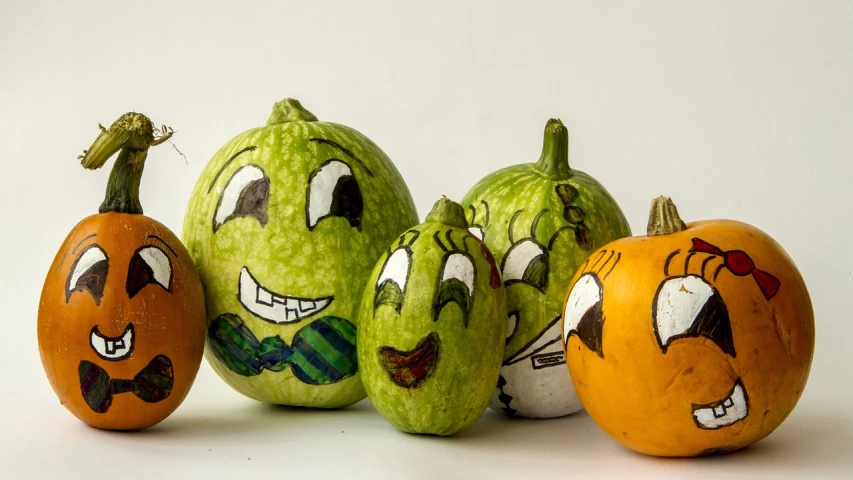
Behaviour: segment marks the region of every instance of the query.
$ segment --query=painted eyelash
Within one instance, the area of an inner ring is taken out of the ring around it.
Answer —
[[[409,230],[398,237],[396,245],[393,249],[390,247],[386,250],[386,254],[389,256],[397,249],[403,246],[411,247],[420,234],[419,230]],[[406,241],[407,236],[411,235],[411,240]]]
[[[541,218],[550,210],[546,208],[538,212],[534,217],[531,223],[529,237],[524,237],[536,240],[536,231]],[[513,232],[515,223],[524,210],[521,209],[516,211],[510,221],[508,227],[508,238],[511,244],[516,244]],[[553,234],[548,243],[548,250],[550,251],[556,238],[561,231],[567,228],[575,228],[573,227],[564,226],[559,229]]]
[[[479,202],[483,205],[485,213],[485,217],[484,222],[481,227],[485,228],[488,227],[490,223],[490,209],[488,204],[484,199]],[[474,226],[477,214],[477,209],[473,204],[468,206],[472,214],[471,219],[468,223]]]
[[[516,243],[514,239],[513,230],[514,224],[517,220],[520,215],[524,210],[519,210],[514,213],[511,219],[508,226],[508,238],[511,245]]]
[[[434,233],[433,238],[434,240],[443,251],[446,252],[448,251],[447,247],[443,244],[440,238],[441,231],[439,230]]]
[[[451,236],[453,230],[447,230],[444,236],[450,247],[449,249],[441,240],[441,229],[433,234],[433,239],[444,252],[457,251],[463,251],[469,254],[469,248],[466,242],[467,238],[476,238],[469,234],[465,234],[462,239],[462,244],[463,248],[459,248],[453,240]]]
[[[683,252],[681,249],[677,249],[668,255],[665,261],[663,271],[666,277],[669,277],[673,275],[670,271],[672,263],[676,256]],[[700,269],[700,277],[705,278],[708,264],[713,260],[719,258],[719,256],[714,254],[709,254],[702,261]],[[690,265],[691,261],[698,252],[688,252],[684,260],[684,266],[683,271],[686,275],[690,270]],[[717,277],[725,266],[724,262],[715,269],[711,279],[712,281],[716,281]]]
[[[607,249],[602,249],[599,256],[591,266],[589,266],[590,257],[586,260],[583,266],[580,270],[582,273],[595,271],[594,272],[603,280],[610,274],[621,259],[621,252],[617,252],[614,250],[609,250],[610,254],[605,261],[598,266],[599,262],[604,258],[608,251]],[[601,274],[608,265],[610,265],[610,267],[602,277]],[[611,265],[610,261],[615,257],[615,259]],[[595,270],[597,265],[599,269]]]
[[[447,230],[445,237],[448,243],[453,250],[459,250],[455,243],[453,241],[451,237],[452,230]]]

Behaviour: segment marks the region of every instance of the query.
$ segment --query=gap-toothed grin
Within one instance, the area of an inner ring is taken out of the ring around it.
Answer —
[[[111,337],[101,334],[97,325],[93,327],[90,333],[90,345],[95,352],[100,358],[111,361],[118,361],[127,357],[132,353],[134,344],[134,328],[131,322],[126,328],[122,335],[117,337]]]
[[[242,305],[255,316],[265,321],[276,324],[282,324],[293,323],[315,314],[326,308],[333,300],[332,296],[313,299],[278,294],[268,290],[258,283],[249,271],[248,267],[243,267],[240,274],[238,298]]]
[[[415,388],[432,376],[439,358],[441,341],[438,333],[432,332],[421,340],[415,348],[409,351],[401,351],[389,346],[383,346],[378,349],[380,363],[388,372],[392,381],[397,385],[404,388]]]
[[[733,389],[725,399],[705,405],[693,405],[693,417],[694,421],[699,428],[712,430],[731,425],[746,418],[748,414],[748,398],[740,379],[738,379]]]

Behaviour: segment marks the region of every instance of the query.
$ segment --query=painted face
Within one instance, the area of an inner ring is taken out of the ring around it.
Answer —
[[[40,308],[40,330],[53,333],[39,337],[42,357],[54,388],[68,408],[87,423],[104,428],[133,429],[151,425],[163,419],[180,404],[195,377],[203,348],[203,295],[190,259],[178,240],[167,228],[144,216],[111,213],[86,218],[72,231],[54,262],[43,292]]]
[[[357,299],[373,263],[389,240],[417,221],[410,196],[393,165],[376,146],[355,131],[339,125],[299,120],[253,130],[235,138],[213,159],[199,181],[184,232],[189,249],[197,261],[208,297],[208,358],[212,366],[233,388],[255,399],[272,403],[326,407],[347,405],[363,397],[355,350],[355,318]]]
[[[571,375],[589,413],[606,431],[633,449],[657,455],[693,455],[734,450],[762,438],[783,420],[800,395],[808,369],[803,370],[803,356],[810,359],[809,336],[800,307],[806,290],[789,259],[768,247],[772,241],[762,232],[749,227],[749,236],[731,232],[745,227],[732,221],[738,228],[696,228],[666,236],[678,246],[663,257],[652,253],[649,237],[623,240],[591,255],[577,274],[567,298],[563,328]]]
[[[507,210],[504,199],[486,200],[468,206],[472,225],[469,231],[486,242],[499,258],[503,281],[507,291],[508,317],[505,358],[497,390],[491,404],[492,408],[499,409],[509,414],[536,417],[553,417],[577,411],[582,407],[565,371],[559,320],[566,289],[575,270],[593,247],[629,233],[602,220],[596,211],[590,216],[602,226],[594,231],[587,224],[588,216],[578,198],[578,188],[568,183],[559,183],[551,187],[547,203],[533,195],[523,209]],[[550,204],[556,207],[542,208],[536,204]],[[520,200],[512,198],[514,206]]]
[[[496,263],[484,244],[465,230],[438,223],[426,223],[403,234],[379,261],[365,292],[360,316],[359,355],[365,385],[374,404],[389,421],[405,431],[446,434],[457,428],[465,428],[481,416],[493,388],[502,351],[504,298]],[[411,407],[408,402],[418,403],[420,416],[411,416]],[[479,408],[476,417],[470,412]]]

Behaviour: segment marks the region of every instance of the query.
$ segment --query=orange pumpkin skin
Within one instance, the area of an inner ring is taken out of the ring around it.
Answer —
[[[84,218],[69,234],[55,258],[46,279],[41,296],[38,318],[38,336],[41,359],[49,380],[61,403],[78,418],[90,425],[104,429],[129,430],[149,427],[163,420],[180,405],[190,388],[199,368],[203,352],[205,329],[204,297],[199,277],[187,252],[176,236],[164,225],[140,214],[108,212]],[[167,396],[157,401],[145,402],[132,391],[112,394],[112,402],[103,414],[96,412],[86,401],[82,392],[80,370],[82,361],[90,362],[104,371],[111,380],[131,380],[159,355],[167,357],[173,380]],[[99,305],[90,290],[77,289],[67,293],[67,283],[77,260],[91,245],[98,245],[109,259]],[[104,337],[120,338],[127,330],[133,324],[132,348],[127,357],[112,361],[99,357],[91,343],[93,327]],[[139,256],[133,261],[136,251],[149,246],[154,247],[168,257],[171,273],[169,281],[161,274],[159,279],[168,285],[168,289],[154,281],[146,284]],[[137,278],[133,288],[129,287],[128,278],[132,270],[131,278]],[[135,292],[131,299],[128,289]]]
[[[633,450],[656,456],[692,456],[733,451],[757,441],[771,433],[789,415],[804,390],[811,364],[815,337],[813,311],[806,285],[792,260],[774,240],[755,227],[735,221],[715,220],[688,224],[686,230],[659,236],[626,238],[612,242],[593,254],[572,280],[563,314],[563,339],[568,368],[583,405],[598,425],[615,439]],[[589,308],[598,289],[601,301]],[[595,351],[597,336],[600,353]]]

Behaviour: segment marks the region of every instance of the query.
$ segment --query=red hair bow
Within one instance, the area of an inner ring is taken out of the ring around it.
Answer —
[[[769,300],[777,293],[781,282],[774,276],[764,271],[755,268],[754,262],[746,253],[740,250],[733,250],[725,251],[698,238],[693,238],[691,252],[706,253],[723,257],[725,267],[735,275],[740,276],[752,275],[758,286],[767,300]]]

